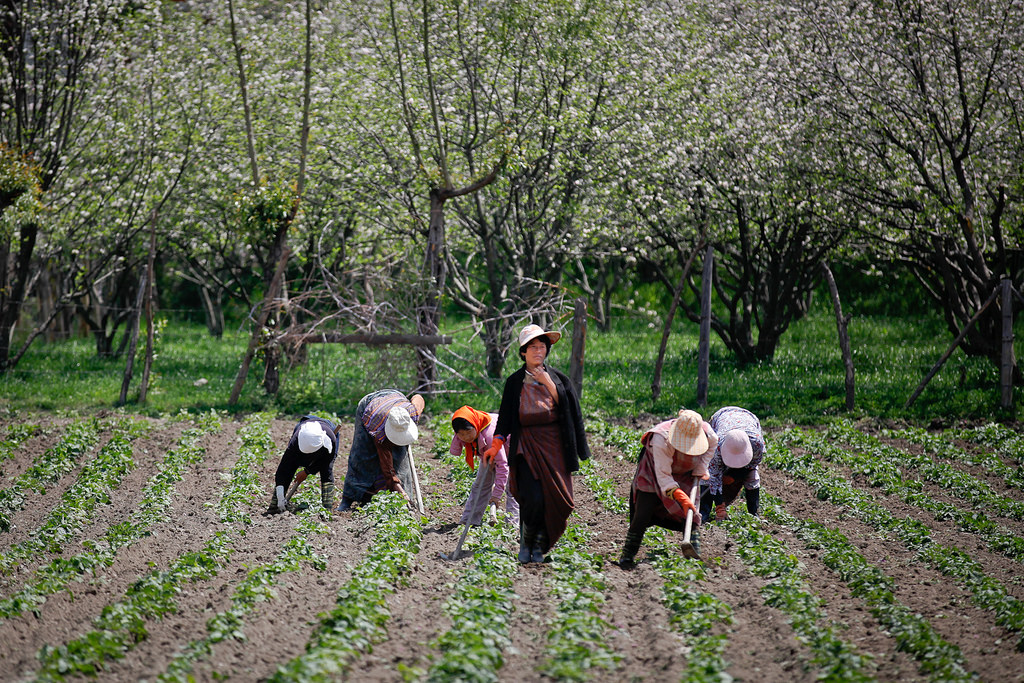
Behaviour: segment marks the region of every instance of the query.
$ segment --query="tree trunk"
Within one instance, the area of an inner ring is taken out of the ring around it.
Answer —
[[[11,344],[13,340],[13,332],[17,324],[24,301],[26,284],[28,280],[32,255],[38,234],[38,227],[34,222],[21,226],[21,237],[13,272],[7,272],[7,258],[0,265],[0,275],[2,279],[0,293],[0,371],[11,369]],[[5,292],[11,292],[8,297]]]
[[[424,302],[417,315],[417,331],[421,336],[436,336],[439,328],[439,297],[444,288],[446,276],[444,253],[445,240],[444,203],[447,197],[442,190],[432,189],[430,195],[430,218],[424,262],[424,271],[428,278],[425,287]],[[432,394],[436,378],[436,363],[434,347],[417,347],[417,390],[428,395]]]

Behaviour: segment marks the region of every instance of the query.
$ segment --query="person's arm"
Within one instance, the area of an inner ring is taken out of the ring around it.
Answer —
[[[509,470],[506,450],[504,447],[499,450],[494,459],[495,477],[490,501],[496,504],[504,494],[508,478]]]
[[[404,496],[406,495],[394,467],[392,451],[392,444],[386,440],[382,442],[375,442],[381,471],[386,480],[390,482],[389,489],[400,493]]]
[[[555,404],[559,405],[559,392],[547,368],[543,364],[533,372],[526,371],[547,389]]]

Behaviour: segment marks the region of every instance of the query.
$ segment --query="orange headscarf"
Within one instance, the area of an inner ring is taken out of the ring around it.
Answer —
[[[482,433],[491,422],[491,418],[489,414],[466,405],[456,410],[452,416],[452,420],[459,418],[467,420],[478,432],[478,438],[472,442],[464,445],[466,462],[472,470],[474,466],[474,460],[479,454],[478,444],[479,442],[479,434]]]

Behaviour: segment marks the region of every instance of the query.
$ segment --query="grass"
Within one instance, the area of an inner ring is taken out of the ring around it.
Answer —
[[[379,387],[410,388],[414,383],[415,357],[410,349],[399,347],[374,348],[355,345],[311,345],[304,364],[282,369],[282,387],[277,397],[266,396],[262,388],[262,362],[254,360],[238,405],[229,408],[228,399],[248,337],[244,330],[227,331],[221,340],[210,337],[203,326],[187,322],[170,322],[160,332],[147,404],[135,404],[142,363],[137,361],[128,409],[150,415],[214,409],[241,412],[268,410],[294,415],[318,411],[349,415],[362,395]],[[968,358],[957,350],[913,405],[905,411],[903,404],[951,340],[938,318],[858,317],[850,325],[856,375],[856,408],[851,417],[875,417],[925,423],[934,420],[1016,418],[1016,410],[1000,411],[998,368],[984,359]],[[747,407],[767,421],[820,422],[845,412],[844,373],[831,311],[817,309],[789,329],[772,362],[741,366],[734,362],[719,339],[712,335],[707,414],[727,403]],[[682,406],[696,406],[698,326],[678,321],[669,342],[659,400],[651,401],[651,382],[661,335],[660,326],[644,316],[625,314],[614,319],[609,332],[588,329],[583,400],[585,413],[610,418],[628,418],[644,415],[670,416]],[[113,408],[118,398],[125,365],[124,358],[97,358],[91,339],[35,344],[14,370],[0,377],[0,414],[41,411],[78,413]],[[455,343],[440,350],[442,386],[428,409],[440,415],[466,403],[496,411],[503,380],[484,377],[482,346],[467,323],[449,316],[446,323]],[[552,347],[551,365],[568,372],[571,337]],[[517,359],[509,359],[506,374],[519,367]]]

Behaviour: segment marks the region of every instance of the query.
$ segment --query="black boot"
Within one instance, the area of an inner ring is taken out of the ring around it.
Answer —
[[[521,564],[526,564],[532,562],[532,550],[534,545],[536,545],[536,539],[538,531],[536,527],[531,527],[521,520],[520,525],[520,547],[518,555],[518,559]]]
[[[541,563],[545,562],[543,548],[546,543],[547,535],[545,527],[541,526],[537,532],[536,539],[531,548],[531,561],[535,563]]]
[[[745,495],[747,510],[750,514],[757,516],[759,512],[759,508],[760,488],[750,489],[745,490]]]
[[[635,557],[642,543],[644,532],[642,531],[638,533],[627,532],[623,548],[619,559],[615,562],[621,569],[628,570],[635,568]]]

